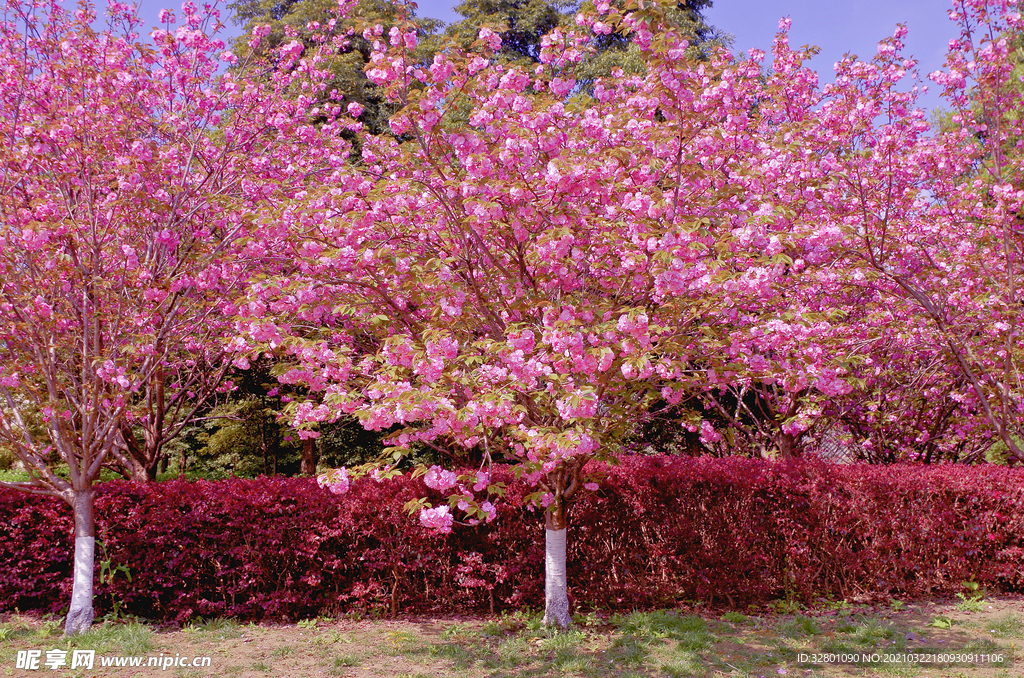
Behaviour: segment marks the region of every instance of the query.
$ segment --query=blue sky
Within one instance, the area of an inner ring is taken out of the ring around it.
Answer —
[[[904,53],[918,60],[922,78],[932,71],[942,68],[950,39],[958,36],[959,30],[948,18],[947,10],[953,6],[949,0],[816,0],[718,0],[707,15],[712,24],[734,36],[734,51],[744,51],[753,47],[770,50],[780,17],[791,18],[790,44],[794,46],[815,45],[822,51],[812,62],[824,82],[832,79],[833,65],[846,53],[853,53],[866,60],[873,56],[879,41],[892,35],[897,25],[903,22],[908,28]],[[929,108],[939,105],[938,88],[933,84],[923,103]]]
[[[735,37],[733,49],[738,52],[756,47],[769,51],[780,18],[789,17],[793,23],[789,38],[794,46],[809,44],[818,46],[822,52],[811,62],[821,75],[823,83],[831,79],[832,65],[846,53],[851,52],[865,59],[873,55],[878,41],[892,34],[898,22],[908,25],[905,53],[918,59],[922,76],[941,67],[949,40],[959,33],[946,16],[952,2],[940,0],[717,0],[707,15],[712,24]],[[451,9],[456,3],[449,0],[420,0],[418,14],[452,22],[460,18]],[[155,24],[158,11],[164,7],[180,8],[180,0],[139,0],[142,14]],[[922,103],[929,108],[939,105],[935,86]],[[238,30],[227,21],[232,30]]]
[[[793,46],[814,45],[822,50],[812,63],[825,81],[830,80],[835,62],[849,51],[866,60],[874,55],[878,41],[892,35],[899,22],[908,26],[905,53],[918,59],[922,77],[942,67],[949,40],[958,35],[958,28],[948,19],[947,10],[953,6],[949,0],[716,0],[707,15],[711,24],[734,36],[733,51],[740,52],[754,47],[770,51],[780,18],[789,17],[792,22],[790,41]],[[444,0],[419,0],[419,14],[453,21],[459,18],[450,8],[453,4]],[[938,105],[937,87],[925,101],[929,107]]]

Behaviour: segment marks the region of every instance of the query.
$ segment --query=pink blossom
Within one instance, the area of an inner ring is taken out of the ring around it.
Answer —
[[[317,480],[318,484],[321,488],[326,487],[332,493],[338,495],[344,494],[350,490],[350,479],[346,468],[338,468],[330,471],[324,474],[318,475]]]
[[[488,67],[489,63],[487,60],[482,57],[478,56],[472,59],[469,64],[468,71],[471,75],[475,74]]]
[[[490,28],[484,27],[480,29],[478,36],[479,39],[485,41],[490,49],[496,51],[500,49],[502,43],[500,35],[496,34]]]
[[[567,95],[576,85],[576,81],[570,78],[564,79],[556,76],[549,84],[551,91],[557,96],[562,97]]]
[[[454,520],[447,505],[444,505],[433,508],[422,509],[420,513],[420,521],[423,526],[431,529],[435,529],[444,534],[450,533]]]
[[[711,423],[704,419],[701,423],[701,440],[708,443],[714,443],[722,440],[722,434],[716,430]]]
[[[287,57],[296,58],[301,55],[304,50],[303,44],[297,40],[291,40],[280,48],[281,57]]]
[[[454,487],[458,484],[458,477],[454,472],[446,470],[440,467],[435,465],[428,470],[424,477],[424,481],[427,486],[440,492],[444,492]]]
[[[43,319],[49,319],[52,315],[52,306],[46,302],[46,301],[41,295],[37,295],[34,300],[35,310],[37,316]]]

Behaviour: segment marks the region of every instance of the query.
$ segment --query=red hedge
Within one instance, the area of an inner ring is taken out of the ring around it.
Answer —
[[[623,609],[671,605],[687,599],[734,605],[764,602],[787,595],[801,597],[871,595],[911,596],[959,591],[970,578],[992,589],[1024,590],[1024,472],[999,467],[833,466],[812,462],[782,464],[735,458],[630,457],[618,466],[591,469],[604,478],[599,491],[582,495],[571,508],[569,584],[577,604]],[[181,621],[197,616],[290,619],[355,609],[371,613],[541,605],[543,598],[543,536],[541,516],[516,505],[526,489],[503,470],[497,474],[511,486],[498,521],[478,528],[459,527],[448,537],[428,533],[401,510],[405,502],[426,491],[421,481],[401,478],[381,484],[365,479],[340,498],[320,489],[309,479],[270,479],[139,484],[116,482],[100,486],[97,498],[97,560],[129,567],[131,582],[121,573],[96,589],[101,613],[116,599],[123,610],[148,618]],[[0,489],[0,610],[60,610],[69,601],[72,525],[69,509],[61,502]]]

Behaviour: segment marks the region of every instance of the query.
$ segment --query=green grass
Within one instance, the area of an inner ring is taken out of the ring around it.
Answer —
[[[707,630],[707,622],[701,617],[694,615],[684,615],[678,612],[661,610],[650,612],[635,612],[625,617],[617,615],[613,616],[611,622],[621,632],[641,638],[653,639],[670,638],[680,640],[693,634],[705,634]]]
[[[407,631],[391,631],[386,634],[387,642],[386,653],[391,656],[402,656],[408,654],[425,652],[422,639],[414,633]]]
[[[735,611],[731,611],[726,613],[722,616],[722,620],[734,624],[745,625],[751,623],[751,618],[744,614]]]
[[[818,647],[822,653],[835,653],[854,652],[858,650],[847,638],[842,637],[828,638],[821,642]]]
[[[453,642],[448,642],[426,648],[426,652],[432,657],[446,659],[452,661],[457,666],[467,666],[473,662],[476,653],[459,643]]]
[[[650,648],[650,644],[633,636],[626,636],[615,639],[613,643],[612,650],[609,654],[616,663],[621,663],[628,666],[640,666],[646,663],[651,653]]]
[[[215,637],[219,639],[239,638],[243,633],[243,628],[237,621],[230,619],[212,618],[214,619],[203,620],[192,622],[183,629],[186,633],[193,633],[199,635],[206,635]]]
[[[28,472],[11,469],[0,470],[0,481],[7,482],[27,482],[31,481],[31,476]],[[113,480],[122,480],[125,478],[120,474],[106,468],[102,468],[98,477],[98,482],[105,482]],[[70,475],[66,464],[56,464],[52,469],[55,474],[66,479],[70,479]]]
[[[852,642],[864,649],[872,649],[883,645],[890,646],[893,641],[898,643],[903,640],[902,634],[897,631],[893,625],[877,619],[869,618],[854,628]]]
[[[357,667],[362,663],[360,658],[358,656],[350,654],[341,654],[333,658],[332,667],[332,674],[339,675],[347,673],[347,669]]]
[[[347,676],[355,667],[368,675],[394,665],[390,675],[472,678],[542,678],[569,676],[576,678],[708,678],[719,675],[773,678],[780,675],[803,678],[865,678],[870,675],[919,677],[925,666],[892,664],[825,666],[799,662],[799,654],[907,651],[909,634],[914,647],[922,647],[931,633],[946,640],[948,647],[957,651],[1014,656],[1014,639],[1024,638],[1024,618],[1017,614],[980,616],[940,632],[929,626],[929,619],[854,606],[848,610],[822,609],[782,615],[730,612],[710,618],[675,610],[646,611],[605,616],[595,613],[579,616],[575,626],[565,632],[544,627],[535,611],[508,614],[483,621],[461,621],[440,627],[388,623],[329,628],[330,620],[272,629],[273,643],[263,644],[261,627],[243,626],[232,620],[196,621],[180,631],[172,641],[198,653],[240,636],[260,650],[240,666],[217,666],[209,675],[231,678],[239,672],[273,673],[283,659],[291,666],[313,661],[324,675]],[[10,647],[41,646],[96,649],[99,653],[136,656],[169,651],[165,635],[136,620],[97,623],[89,633],[64,640],[58,620],[29,620],[14,615],[0,626],[0,664],[11,665]],[[185,670],[168,674],[193,678],[195,671]],[[949,620],[937,615],[932,620]]]
[[[799,638],[809,636],[821,635],[822,630],[815,620],[805,615],[797,614],[792,619],[781,622],[780,629],[783,635],[789,638]]]
[[[961,602],[956,605],[957,609],[962,612],[979,612],[984,609],[985,601],[984,595],[976,593],[966,595],[962,593],[957,593],[957,597]]]
[[[527,656],[530,651],[530,647],[526,639],[518,636],[514,636],[503,640],[499,643],[496,649],[496,657],[484,663],[494,668],[511,668],[517,665],[521,662],[523,657]]]
[[[6,642],[36,635],[36,631],[32,629],[29,625],[19,622],[10,622],[0,626],[0,642]]]
[[[543,627],[534,613],[506,615],[481,622],[459,622],[447,625],[432,639],[410,630],[384,631],[383,654],[404,657],[413,664],[407,676],[419,676],[419,662],[440,662],[444,672],[424,674],[524,678],[573,675],[583,678],[625,678],[659,676],[670,678],[704,678],[719,674],[752,677],[786,675],[813,678],[840,676],[837,668],[799,664],[800,653],[887,651],[906,651],[906,634],[927,635],[926,621],[911,627],[859,609],[824,616],[817,612],[762,616],[728,612],[716,620],[672,610],[616,614],[605,620],[596,615],[577,618],[578,624],[566,632]],[[993,636],[963,646],[963,650],[989,653],[1007,650],[996,641],[1024,634],[1024,620],[1012,614],[973,631]],[[911,677],[920,675],[921,665],[844,666],[842,676],[865,676],[872,672],[880,676]],[[370,671],[370,659],[358,660],[350,655],[353,664]],[[335,675],[348,666],[335,658]]]
[[[999,620],[989,623],[984,627],[996,638],[1024,638],[1024,619],[1016,615],[1012,614]]]
[[[7,482],[27,482],[31,480],[31,476],[27,472],[5,469],[0,471],[0,481]]]
[[[53,644],[61,649],[94,649],[101,654],[141,655],[153,652],[153,631],[149,626],[134,620],[126,622],[109,622],[93,625],[89,631],[70,637],[61,636],[60,623],[55,621],[47,623],[35,636],[59,639]]]

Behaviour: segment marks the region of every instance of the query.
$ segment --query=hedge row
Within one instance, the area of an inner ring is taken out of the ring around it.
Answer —
[[[785,597],[913,596],[961,591],[963,581],[974,580],[993,590],[1024,590],[1024,472],[999,467],[833,466],[815,462],[775,463],[741,459],[635,457],[617,466],[591,469],[601,480],[600,490],[582,495],[570,509],[569,582],[576,605],[621,609],[667,606],[690,599],[739,606]],[[448,536],[428,533],[402,510],[405,502],[427,491],[420,480],[359,481],[347,495],[334,496],[308,479],[270,479],[136,484],[115,481],[99,487],[97,499],[97,571],[126,567],[96,588],[100,614],[117,602],[121,609],[148,618],[181,622],[196,616],[231,616],[246,619],[290,619],[347,611],[382,613],[451,609],[482,610],[543,603],[543,528],[540,514],[516,506],[527,489],[506,471],[497,472],[510,486],[499,520],[481,527],[458,527]],[[60,502],[3,489],[0,493],[0,609],[59,611],[69,601],[72,534],[70,510]]]

